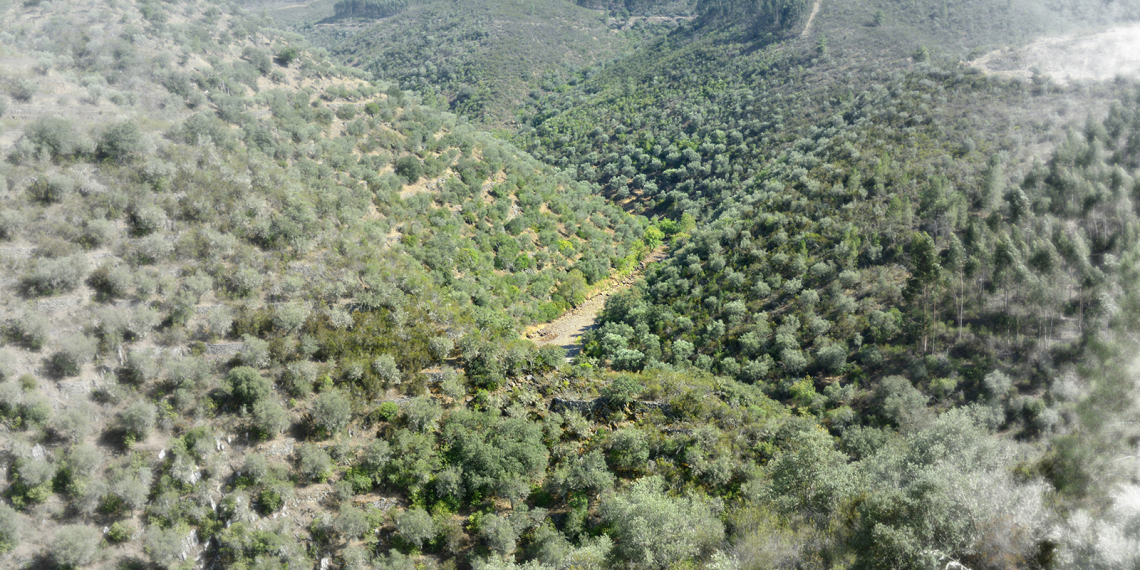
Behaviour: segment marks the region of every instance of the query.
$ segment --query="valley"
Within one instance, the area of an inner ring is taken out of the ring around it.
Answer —
[[[359,0],[296,2],[34,0],[0,3],[0,529],[0,568],[635,570],[1119,568],[1139,565],[1137,324],[1140,320],[1140,98],[1136,0]]]

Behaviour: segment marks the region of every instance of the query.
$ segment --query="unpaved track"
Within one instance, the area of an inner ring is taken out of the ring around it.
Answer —
[[[642,276],[645,267],[652,263],[663,260],[666,256],[664,249],[657,249],[644,260],[641,269],[629,275],[592,296],[580,306],[565,314],[526,336],[541,346],[556,345],[566,349],[568,357],[576,356],[580,350],[579,339],[584,333],[594,328],[596,316],[603,310],[606,300],[615,293],[626,289],[631,286]]]
[[[816,0],[814,4],[810,15],[804,30],[801,35],[801,37],[807,37],[809,33],[815,18],[817,15],[821,7],[822,0]]]

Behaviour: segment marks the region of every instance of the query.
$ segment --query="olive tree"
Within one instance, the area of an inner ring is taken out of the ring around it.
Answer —
[[[257,402],[253,407],[251,413],[251,424],[260,434],[263,438],[271,439],[290,425],[288,415],[281,405],[271,399],[267,398]]]
[[[709,501],[699,496],[671,497],[664,493],[664,480],[655,476],[637,480],[626,492],[612,494],[601,502],[599,513],[606,524],[612,528],[615,541],[614,554],[630,568],[665,568],[672,564],[692,558],[722,541],[724,537],[724,526],[717,517]]]
[[[397,533],[403,540],[417,548],[421,548],[424,542],[430,540],[435,534],[434,522],[429,514],[421,508],[416,507],[400,513],[396,518],[396,527]]]
[[[89,565],[94,562],[102,539],[98,530],[92,527],[84,525],[66,525],[56,531],[50,551],[57,565],[63,568],[76,568]]]
[[[230,386],[231,396],[235,404],[252,408],[258,402],[267,397],[270,392],[270,385],[260,374],[256,369],[246,366],[240,366],[232,369],[227,376],[227,381]]]
[[[351,419],[351,406],[349,401],[342,391],[334,389],[321,394],[314,403],[312,413],[313,420],[315,425],[330,434],[334,434],[345,428]]]
[[[96,146],[96,156],[101,160],[109,160],[117,162],[126,162],[140,154],[143,149],[143,143],[142,132],[134,121],[127,120],[114,124],[103,130],[98,139]]]
[[[155,425],[157,418],[157,409],[153,404],[144,400],[136,400],[127,406],[119,415],[119,425],[123,432],[136,440],[144,439]]]

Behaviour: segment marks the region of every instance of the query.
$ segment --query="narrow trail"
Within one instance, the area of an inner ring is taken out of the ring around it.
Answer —
[[[656,250],[646,257],[639,269],[621,279],[612,283],[596,292],[581,305],[551,322],[544,325],[540,325],[526,336],[540,346],[555,345],[565,348],[568,357],[576,356],[580,349],[578,341],[582,334],[594,328],[596,316],[603,310],[607,299],[615,293],[630,288],[643,274],[645,269],[649,264],[663,260],[668,256],[663,247]]]
[[[822,0],[815,0],[812,10],[804,30],[801,35],[801,37],[807,37],[810,31],[815,18],[817,15],[821,7]]]

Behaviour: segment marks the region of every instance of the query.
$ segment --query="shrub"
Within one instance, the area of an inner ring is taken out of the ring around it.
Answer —
[[[270,392],[269,384],[256,369],[246,366],[242,366],[231,369],[227,376],[231,397],[236,405],[245,406],[252,408],[255,404],[268,396]]]
[[[327,452],[315,444],[307,443],[301,445],[297,451],[297,468],[303,480],[311,482],[319,482],[328,478],[331,464],[331,459]]]
[[[19,231],[24,224],[24,220],[23,215],[18,210],[11,209],[0,210],[0,240],[11,240],[16,238]]]
[[[281,509],[285,502],[285,498],[278,488],[272,487],[267,487],[258,494],[257,501],[257,505],[258,509],[262,514],[267,515],[275,512]]]
[[[391,401],[385,401],[377,408],[377,415],[382,419],[386,421],[393,421],[399,414],[400,410],[399,405]]]
[[[612,406],[620,407],[625,405],[636,399],[643,389],[642,385],[632,378],[625,376],[621,376],[616,379],[608,386],[602,390],[602,394]]]
[[[369,524],[366,515],[364,511],[346,503],[341,505],[335,524],[337,531],[344,537],[349,540],[358,538],[368,530]]]
[[[137,124],[132,121],[122,121],[109,127],[102,132],[96,146],[96,156],[102,160],[110,160],[118,162],[126,162],[138,156],[143,150],[142,134]]]
[[[111,525],[107,533],[107,538],[110,542],[117,543],[122,543],[128,541],[132,537],[134,530],[133,526],[129,523],[124,521],[117,521]]]
[[[38,259],[32,270],[20,279],[20,288],[23,294],[30,297],[47,296],[70,291],[76,288],[83,280],[87,270],[86,259],[82,256],[75,256],[56,259]]]
[[[19,544],[21,531],[21,522],[18,513],[6,504],[0,502],[0,555],[4,554],[16,548]]]
[[[612,528],[617,554],[631,566],[645,568],[662,567],[688,559],[723,540],[724,527],[714,514],[708,502],[696,497],[672,498],[662,492],[663,482],[659,477],[647,477],[635,482],[626,493],[612,495],[601,503],[599,512],[604,522]]]
[[[99,533],[95,528],[83,525],[66,525],[57,530],[51,546],[51,555],[58,566],[65,568],[76,568],[91,564],[94,560],[102,539]]]
[[[423,396],[414,398],[407,403],[404,410],[404,418],[406,423],[409,428],[415,431],[424,432],[434,431],[437,423],[442,413],[442,407],[437,401],[430,397]]]
[[[144,400],[136,400],[130,404],[119,415],[119,426],[128,436],[137,440],[144,439],[156,423],[157,415],[157,410],[154,405]]]
[[[11,96],[17,101],[25,103],[31,101],[37,89],[37,86],[35,82],[28,80],[20,80],[15,82],[10,89]]]
[[[435,534],[435,526],[430,515],[421,508],[413,508],[396,515],[396,531],[401,539],[419,549],[427,541],[431,540]]]
[[[128,267],[120,265],[109,266],[103,265],[93,271],[87,280],[87,284],[95,290],[97,298],[101,300],[107,300],[125,297],[132,283],[132,274]]]
[[[95,356],[97,345],[95,340],[85,335],[76,333],[68,335],[62,339],[60,348],[47,359],[46,368],[52,376],[59,378],[76,376],[80,373],[81,367]]]
[[[396,174],[403,178],[407,184],[413,184],[419,180],[423,174],[423,164],[416,156],[407,155],[394,160],[394,167]]]
[[[334,434],[346,427],[351,419],[351,405],[341,390],[332,390],[322,393],[315,401],[312,412],[314,424],[329,434]]]
[[[270,439],[274,437],[289,425],[288,415],[278,403],[266,397],[252,406],[252,425],[264,439]]]
[[[62,201],[73,192],[76,186],[75,180],[69,176],[54,174],[38,177],[28,188],[29,196],[34,200],[43,204],[54,204]]]
[[[927,398],[905,378],[900,376],[888,376],[881,381],[875,392],[876,400],[882,419],[891,424],[897,426],[912,427],[924,420],[928,414],[926,407]]]
[[[276,59],[279,64],[285,67],[287,67],[299,57],[300,53],[296,48],[289,46],[279,51],[276,55]]]

